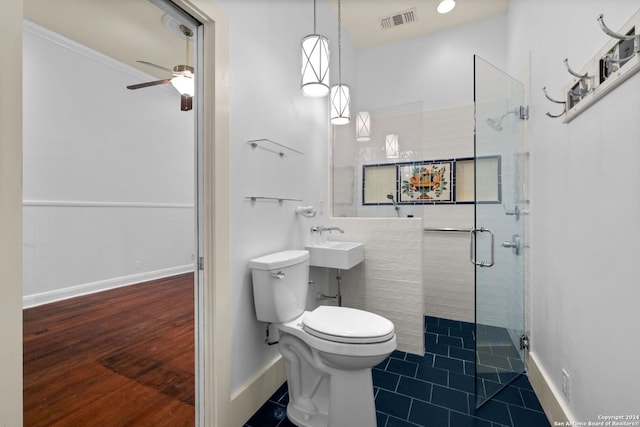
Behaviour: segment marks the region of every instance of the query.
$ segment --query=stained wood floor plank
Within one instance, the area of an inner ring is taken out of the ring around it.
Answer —
[[[194,297],[193,274],[190,273],[66,300],[24,310],[24,426],[97,426],[191,426],[195,424],[194,335]]]

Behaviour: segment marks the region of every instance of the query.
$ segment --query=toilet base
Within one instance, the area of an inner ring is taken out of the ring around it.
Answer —
[[[281,334],[279,348],[285,360],[290,401],[287,408],[287,415],[290,421],[300,427],[371,427],[376,425],[376,416],[371,368],[342,370],[329,366],[323,360],[323,354],[312,350],[305,343],[289,334]]]
[[[356,371],[341,371],[331,377],[330,391],[330,396],[329,427],[347,426],[352,427],[370,427],[376,425],[376,412],[373,392],[372,375],[371,369],[365,369]]]
[[[339,371],[330,377],[329,382],[330,393],[329,397],[328,408],[317,408],[319,411],[307,412],[300,409],[299,399],[291,399],[287,407],[287,415],[290,421],[299,427],[371,427],[377,425],[371,369],[356,371]]]
[[[287,418],[294,424],[299,427],[328,427],[328,418],[326,414],[321,413],[317,413],[312,416],[301,411],[296,408],[292,401],[287,405]]]

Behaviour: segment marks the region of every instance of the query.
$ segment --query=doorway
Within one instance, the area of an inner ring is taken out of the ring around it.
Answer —
[[[201,273],[197,266],[202,252],[200,200],[202,186],[202,172],[199,154],[201,143],[196,143],[198,105],[188,119],[180,118],[184,124],[190,121],[188,139],[161,127],[180,114],[180,102],[174,102],[176,93],[161,89],[138,104],[130,100],[139,94],[116,92],[125,87],[117,78],[108,82],[106,75],[123,73],[99,55],[89,58],[86,51],[79,54],[90,59],[75,67],[72,62],[80,47],[76,45],[59,49],[62,37],[47,47],[47,40],[39,34],[25,43],[25,47],[40,49],[37,55],[25,54],[25,74],[45,70],[62,91],[64,76],[55,72],[74,70],[76,87],[66,87],[67,92],[56,97],[57,91],[37,85],[44,80],[25,80],[25,179],[24,195],[25,203],[24,293],[29,306],[39,306],[59,300],[69,302],[86,294],[98,295],[116,290],[152,288],[172,279],[188,277],[191,303],[191,361],[195,358],[194,314],[200,292]],[[160,365],[153,352],[132,361],[121,350],[119,354],[100,354],[100,366],[124,378],[134,377],[134,372],[152,370]],[[42,324],[24,331],[37,339],[53,332],[55,328]],[[68,68],[30,66],[30,61],[60,60]],[[190,398],[181,393],[178,400],[190,402],[192,417],[195,421],[195,385],[191,385]],[[30,102],[37,90],[48,91],[51,98],[44,102]],[[99,111],[97,120],[90,123],[82,119],[87,111]],[[161,298],[165,318],[173,307]],[[153,382],[137,378],[133,382],[148,388]],[[50,119],[52,128],[46,128],[46,120],[38,120],[34,127],[34,116]],[[114,132],[119,130],[136,136],[128,139]],[[178,166],[186,162],[192,165],[187,173]],[[98,324],[117,324],[103,316]],[[202,36],[195,22],[194,27],[195,39]],[[195,378],[195,363],[191,362],[192,384]],[[103,92],[95,97],[93,90],[97,85]],[[44,149],[33,143],[50,142]],[[187,152],[183,151],[185,139],[190,147]],[[134,329],[140,325],[128,324],[125,328]],[[93,77],[84,87],[83,78]],[[47,353],[56,353],[56,348],[47,348]],[[122,308],[124,300],[114,297]],[[150,296],[157,297],[156,291],[148,291]],[[52,281],[61,286],[47,287]],[[65,350],[78,350],[70,344]],[[80,94],[80,99],[73,100],[73,94]],[[162,9],[173,9],[169,3]],[[119,339],[117,333],[108,339]],[[28,385],[25,380],[25,397]]]
[[[480,407],[525,371],[528,341],[525,331],[524,216],[526,212],[525,177],[524,121],[527,117],[527,110],[524,106],[524,85],[481,58],[474,56],[475,156],[475,224],[472,232],[471,259],[475,266],[475,373],[476,407]],[[499,203],[483,203],[487,181],[497,182]]]

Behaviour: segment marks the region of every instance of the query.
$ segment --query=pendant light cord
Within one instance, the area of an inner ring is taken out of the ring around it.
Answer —
[[[317,34],[316,27],[316,0],[314,0],[314,7],[313,20],[314,18],[313,25],[314,26],[313,33],[316,34]]]
[[[189,49],[190,45],[189,44],[189,38],[190,37],[186,36],[186,60],[185,64],[188,65],[189,65],[190,52]]]
[[[338,72],[339,76],[339,82],[340,86],[342,84],[341,77],[341,2],[342,1],[338,0],[338,46],[339,64],[339,68]]]

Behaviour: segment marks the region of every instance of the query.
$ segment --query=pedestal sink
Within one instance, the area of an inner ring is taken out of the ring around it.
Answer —
[[[336,241],[328,241],[307,246],[304,248],[310,252],[310,265],[312,266],[342,269],[349,269],[360,263],[364,260],[364,247],[362,243]]]

